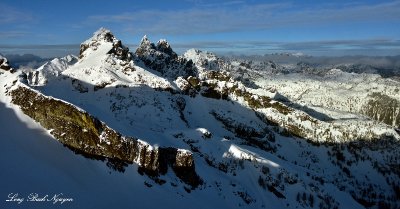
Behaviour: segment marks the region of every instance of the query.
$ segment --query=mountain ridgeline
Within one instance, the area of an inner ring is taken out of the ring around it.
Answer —
[[[129,49],[108,30],[101,28],[89,39],[81,44],[79,57],[70,56],[55,59],[36,69],[12,70],[1,67],[0,79],[4,83],[1,89],[11,103],[50,132],[53,137],[75,152],[89,158],[105,161],[111,169],[122,172],[136,164],[144,184],[143,189],[163,189],[176,198],[205,198],[206,208],[400,208],[400,168],[399,101],[398,90],[400,86],[398,81],[371,73],[351,73],[336,69],[321,71],[305,65],[299,71],[272,61],[250,61],[222,58],[208,52],[192,49],[181,55],[177,55],[166,40],[161,40],[154,44],[145,35],[136,50]],[[176,208],[204,208],[200,206],[180,204]],[[153,206],[158,209],[163,203]]]

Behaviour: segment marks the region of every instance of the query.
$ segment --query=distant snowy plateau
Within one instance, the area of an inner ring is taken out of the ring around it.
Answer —
[[[153,44],[145,35],[136,51],[131,51],[107,29],[101,28],[89,39],[81,44],[79,57],[71,55],[54,59],[35,69],[14,69],[4,56],[0,56],[0,160],[2,168],[0,174],[0,208],[190,208],[194,209],[211,208],[319,208],[324,209],[349,208],[400,208],[400,84],[397,78],[381,76],[375,72],[352,72],[338,69],[318,70],[305,66],[299,70],[271,61],[255,61],[218,57],[211,53],[192,49],[181,55],[176,54],[165,39]],[[63,203],[48,201],[55,195],[65,198]],[[29,201],[36,192],[38,201]],[[18,197],[25,200],[17,202]]]

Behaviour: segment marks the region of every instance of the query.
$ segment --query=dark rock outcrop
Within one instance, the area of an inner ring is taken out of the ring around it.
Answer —
[[[60,100],[44,96],[44,95],[27,87],[20,86],[11,92],[12,103],[18,105],[24,113],[39,123],[45,128],[51,130],[51,134],[66,146],[85,154],[96,157],[97,156],[128,163],[138,163],[141,171],[151,176],[157,176],[165,174],[170,166],[179,178],[184,182],[196,188],[202,181],[195,171],[195,166],[192,153],[188,151],[169,147],[165,148],[155,148],[145,142],[136,139],[132,137],[124,136],[112,129],[96,118],[72,105]]]
[[[13,73],[14,71],[14,70],[9,64],[8,60],[4,57],[3,58],[0,54],[0,69],[7,71],[9,71]]]
[[[361,112],[361,113],[366,115],[374,119],[375,120],[385,123],[392,126],[396,128],[400,128],[400,103],[399,101],[384,94],[378,93],[373,93],[367,98],[369,98],[368,102],[362,107]]]
[[[136,57],[143,62],[145,66],[153,70],[160,72],[162,75],[175,80],[177,77],[181,76],[185,78],[189,76],[194,76],[197,74],[197,70],[195,66],[192,61],[179,56],[174,52],[169,44],[166,40],[162,40],[158,41],[156,45],[149,40],[146,35],[142,39],[140,44],[135,53]]]

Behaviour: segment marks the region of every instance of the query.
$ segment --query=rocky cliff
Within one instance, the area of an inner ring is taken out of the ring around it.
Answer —
[[[173,169],[176,175],[184,182],[190,185],[194,188],[201,184],[201,178],[196,174],[195,165],[192,154],[188,151],[169,147],[166,148],[162,147],[155,148],[145,142],[132,137],[124,136],[109,127],[101,121],[75,106],[60,100],[45,96],[40,93],[29,88],[21,86],[11,91],[12,102],[20,106],[22,111],[33,119],[41,124],[44,128],[48,129],[53,136],[66,146],[90,156],[97,157],[104,157],[111,160],[110,162],[116,162],[137,163],[141,171],[153,177],[166,174],[169,166]]]

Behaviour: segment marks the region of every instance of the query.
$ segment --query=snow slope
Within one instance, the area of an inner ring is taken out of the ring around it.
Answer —
[[[143,183],[148,182],[152,185],[152,180],[136,172],[137,166],[131,165],[124,173],[116,172],[100,161],[92,160],[76,154],[64,147],[36,123],[22,113],[17,111],[7,107],[4,103],[0,103],[1,144],[0,148],[1,154],[1,164],[4,169],[0,174],[1,180],[0,196],[2,197],[1,208],[102,208],[130,208],[134,207],[145,208],[158,208],[162,207],[175,208],[205,208],[204,202],[208,202],[206,208],[220,208],[230,204],[216,201],[210,192],[216,195],[215,191],[206,190],[195,191],[190,195],[181,188],[176,188],[169,185],[161,187],[148,187]],[[33,202],[28,200],[29,195],[36,193],[41,197],[48,195],[51,201],[39,202]],[[26,200],[21,203],[5,201],[10,194],[17,194]],[[61,195],[58,197],[74,200],[62,203],[51,200],[54,195]]]
[[[14,159],[22,166],[16,167],[13,160],[3,164],[13,168],[2,174],[4,180],[13,176],[25,179],[20,182],[5,182],[0,192],[5,195],[15,187],[17,192],[28,193],[35,190],[45,193],[63,192],[77,200],[71,203],[64,203],[67,208],[129,208],[133,206],[143,208],[359,208],[370,206],[398,207],[399,171],[397,167],[400,157],[399,141],[400,137],[393,127],[357,114],[306,105],[271,88],[292,80],[291,88],[301,90],[303,86],[296,86],[294,77],[270,77],[239,63],[228,63],[210,53],[192,50],[179,57],[164,39],[153,45],[145,36],[138,50],[133,54],[106,29],[99,29],[94,36],[81,44],[81,53],[77,62],[67,57],[52,61],[31,72],[18,72],[1,71],[0,100],[13,109],[24,122],[19,121],[11,110],[2,107],[1,128],[5,136],[1,137],[2,149],[9,147],[16,151],[2,151],[2,159]],[[155,179],[140,172],[140,165],[130,164],[124,168],[125,172],[118,172],[108,167],[106,162],[98,161],[77,155],[57,142],[36,123],[22,114],[23,106],[13,105],[13,91],[23,85],[51,99],[64,101],[76,108],[87,112],[123,135],[134,137],[155,147],[174,147],[185,153],[193,153],[196,172],[203,181],[197,188],[192,189],[171,171]],[[242,71],[249,75],[249,82],[266,88],[254,89],[230,75],[237,73],[236,67],[247,67]],[[18,133],[12,131],[5,117],[18,126]],[[37,71],[37,82],[32,82],[28,75]],[[340,78],[335,78],[332,83],[341,83]],[[28,170],[33,168],[32,176],[27,176]],[[43,178],[55,182],[43,183]],[[39,204],[40,208],[54,206]],[[254,74],[266,77],[253,78]],[[27,185],[29,181],[36,183]]]

